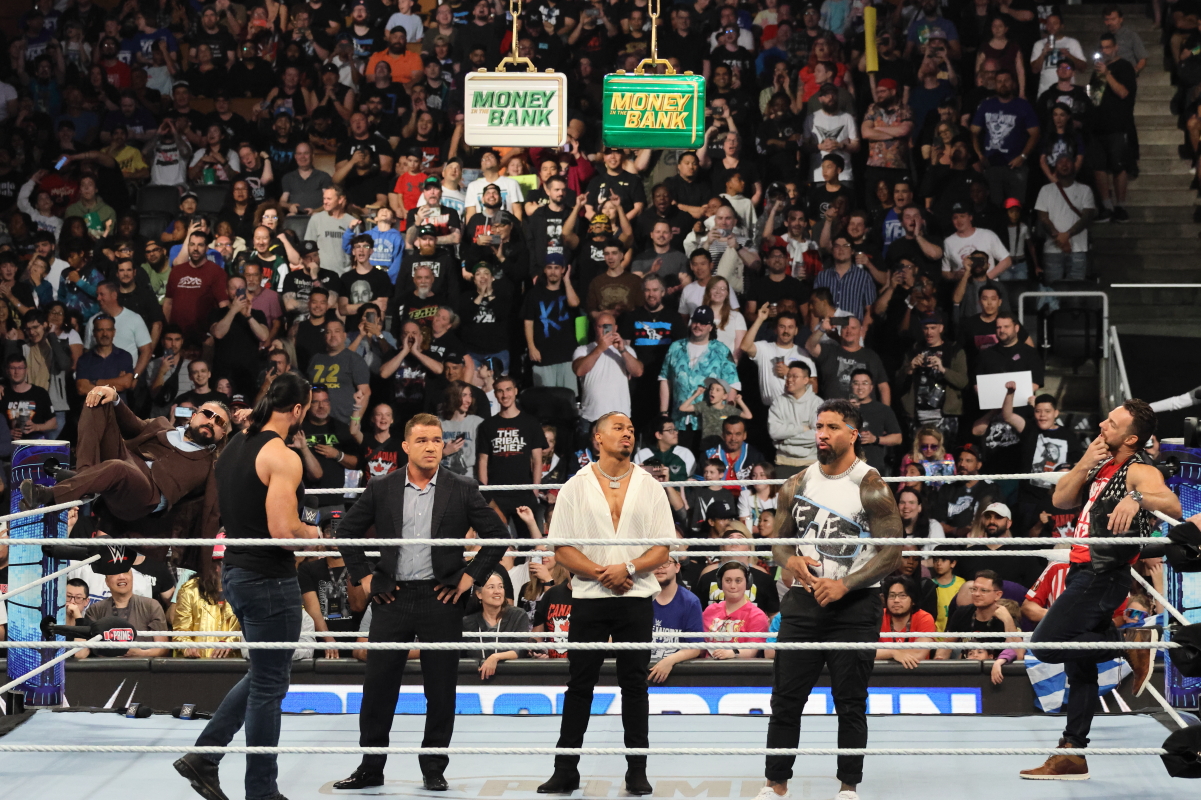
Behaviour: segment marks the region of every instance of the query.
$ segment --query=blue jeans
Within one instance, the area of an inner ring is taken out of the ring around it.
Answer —
[[[1062,280],[1070,280],[1077,281],[1086,279],[1087,269],[1087,252],[1064,253],[1060,251],[1043,253],[1045,282],[1049,285]]]
[[[245,723],[247,746],[278,746],[281,723],[281,703],[288,690],[293,650],[249,650],[249,671],[229,692],[196,742],[196,746],[227,746]],[[297,641],[301,630],[302,600],[297,578],[268,578],[256,572],[236,567],[226,567],[223,574],[224,595],[239,621],[246,641]],[[277,793],[277,755],[247,755],[245,794],[247,800],[270,798]],[[219,764],[221,755],[204,756]]]
[[[1098,663],[1120,655],[1120,636],[1112,621],[1112,614],[1128,596],[1132,578],[1128,567],[1094,574],[1086,565],[1074,565],[1069,569],[1063,594],[1053,603],[1035,629],[1031,638],[1032,651],[1038,659],[1047,663],[1063,663],[1070,686],[1066,714],[1065,740],[1074,747],[1086,747],[1093,718],[1100,706]],[[1088,650],[1048,650],[1040,645],[1046,642],[1113,642],[1114,651]]]

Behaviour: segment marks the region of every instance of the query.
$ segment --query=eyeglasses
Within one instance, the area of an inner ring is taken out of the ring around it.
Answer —
[[[209,409],[202,408],[198,412],[207,418],[207,419],[219,421],[224,426],[228,426],[229,422],[225,417]]]
[[[969,592],[974,594],[995,593],[1001,590],[976,587],[972,586],[969,590]]]
[[[886,596],[888,600],[898,600],[910,597],[907,593],[890,593]]]

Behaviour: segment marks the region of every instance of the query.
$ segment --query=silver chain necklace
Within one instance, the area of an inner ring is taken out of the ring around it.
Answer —
[[[857,456],[850,466],[844,471],[835,475],[828,475],[822,468],[822,474],[828,479],[833,480],[837,480],[847,476],[857,465],[860,460]],[[818,469],[821,469],[820,464]]]
[[[623,480],[631,474],[633,469],[632,463],[627,472],[619,477],[615,477],[608,474],[601,468],[599,462],[595,462],[597,470],[603,477],[609,480],[609,488],[616,489],[620,488],[620,481]]]

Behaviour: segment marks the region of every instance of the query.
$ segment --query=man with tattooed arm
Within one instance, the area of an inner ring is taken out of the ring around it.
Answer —
[[[878,472],[861,459],[859,408],[844,399],[823,402],[816,413],[817,462],[791,478],[780,490],[774,537],[812,540],[802,546],[773,546],[776,563],[783,565],[793,578],[792,588],[781,601],[780,642],[875,642],[878,638],[883,611],[878,582],[900,566],[901,547],[867,545],[865,538],[900,537],[904,528],[892,495]],[[804,650],[778,651],[774,660],[772,711],[767,738],[767,748],[794,748],[798,747],[802,711],[823,667],[828,665],[835,708],[839,721],[838,748],[866,748],[868,682],[874,666],[874,651],[866,650]],[[765,771],[767,782],[755,800],[786,798],[795,759],[789,756],[768,756]],[[838,756],[837,778],[843,783],[836,800],[858,800],[856,786],[862,781],[862,756]]]

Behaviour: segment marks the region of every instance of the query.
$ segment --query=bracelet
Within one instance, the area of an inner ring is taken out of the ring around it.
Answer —
[[[343,452],[339,450],[338,452],[338,456],[335,461],[340,464],[344,460],[345,456]]]
[[[352,416],[348,419],[353,422],[360,422],[362,419],[362,417],[356,417]]]

